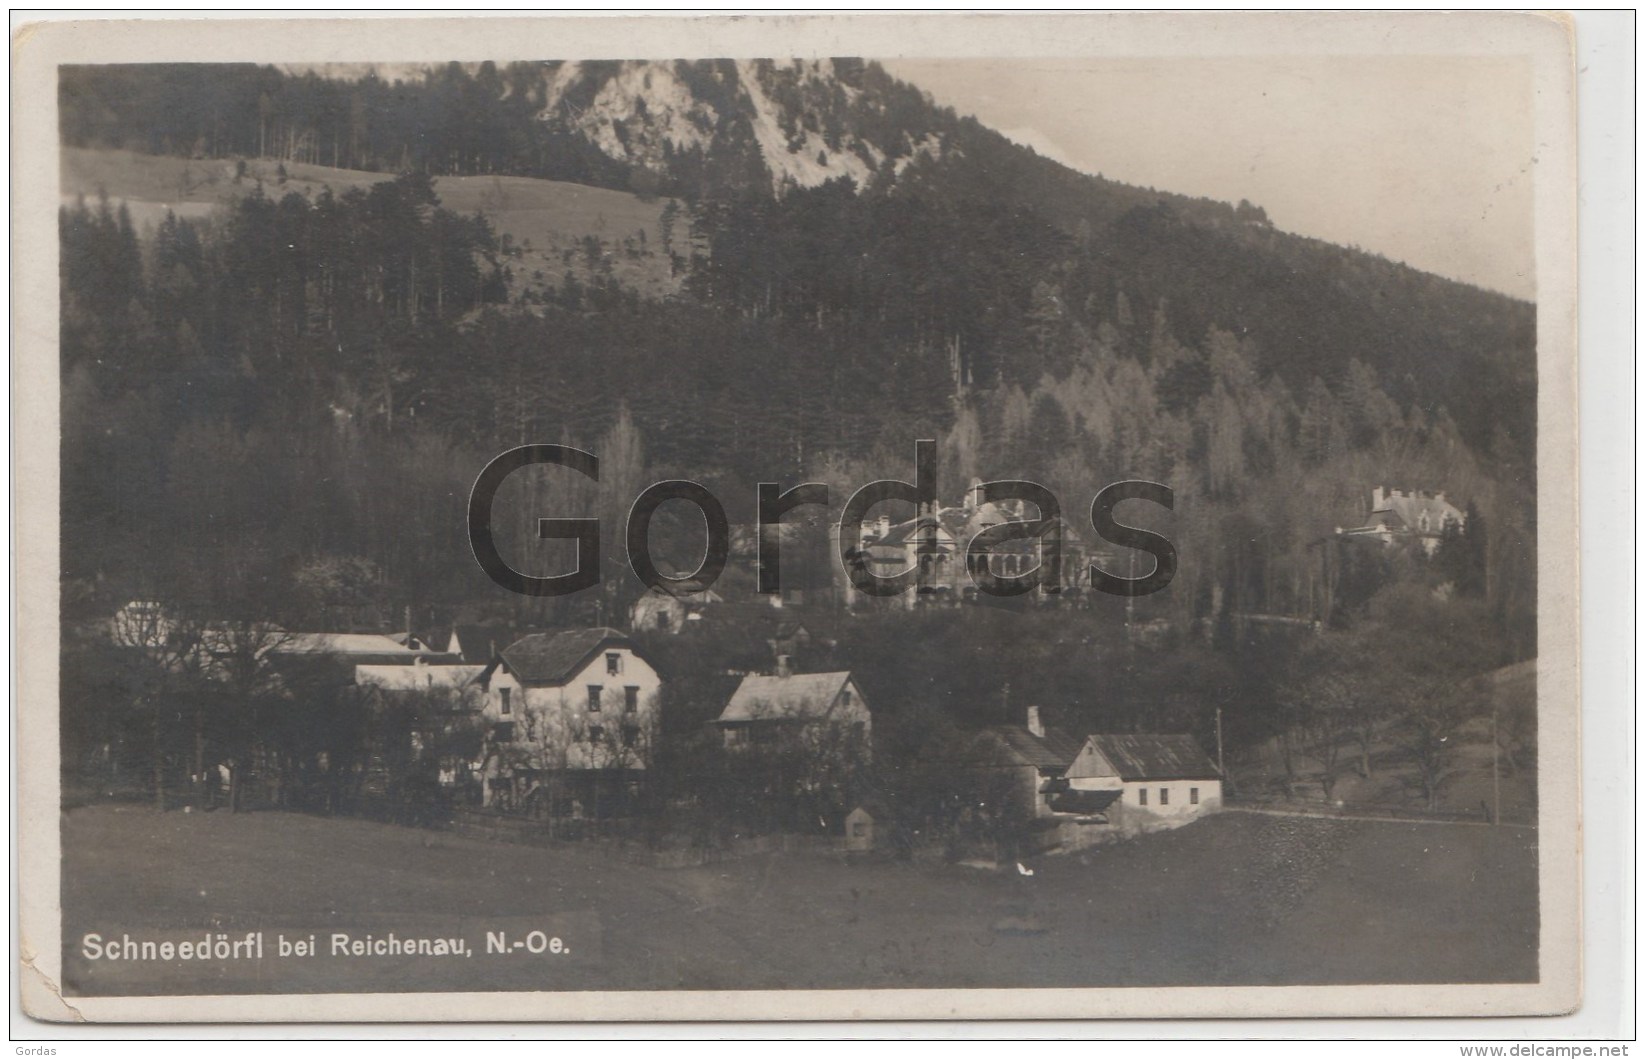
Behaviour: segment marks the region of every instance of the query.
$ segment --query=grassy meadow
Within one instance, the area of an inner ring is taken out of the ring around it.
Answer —
[[[526,848],[361,821],[280,814],[188,814],[106,804],[69,810],[63,819],[65,980],[71,995],[347,991],[1149,986],[1534,981],[1538,932],[1535,831],[1509,827],[1326,820],[1228,812],[1167,833],[1033,863],[1033,876],[937,864],[850,860],[830,854],[760,854],[683,870],[640,866],[592,843]],[[239,939],[252,930],[266,934],[263,961],[88,962],[80,952],[84,934],[186,940],[217,931]],[[466,958],[330,956],[331,934],[381,937],[466,938],[474,954]],[[488,932],[516,941],[535,929],[561,938],[567,954],[484,953]],[[313,935],[320,956],[280,958],[271,953],[278,936],[297,941]]]

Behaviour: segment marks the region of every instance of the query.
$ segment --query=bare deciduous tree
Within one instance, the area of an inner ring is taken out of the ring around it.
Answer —
[[[1418,771],[1425,805],[1430,812],[1438,809],[1441,786],[1457,772],[1457,760],[1462,726],[1479,712],[1479,703],[1474,695],[1458,684],[1425,689],[1408,699],[1395,731],[1403,749],[1408,752]]]
[[[170,745],[166,721],[178,719],[181,699],[202,693],[203,652],[199,625],[177,609],[153,598],[129,601],[114,617],[109,631],[124,664],[120,682],[127,690],[131,709],[143,718],[150,733],[153,793],[156,811],[166,810],[166,767]]]

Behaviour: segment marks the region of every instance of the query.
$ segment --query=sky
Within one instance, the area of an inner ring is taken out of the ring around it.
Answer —
[[[1429,272],[1534,300],[1533,169],[1535,150],[1530,63],[1513,58],[1337,57],[995,60],[881,60],[889,72],[928,91],[934,99],[1074,168],[1134,185],[1237,203],[1242,198],[1262,207],[1280,229],[1365,249]]]

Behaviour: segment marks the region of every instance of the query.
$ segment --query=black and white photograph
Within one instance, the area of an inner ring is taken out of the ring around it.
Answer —
[[[1578,1004],[1574,341],[1569,31],[1544,15],[1322,16],[1286,39],[1271,16],[840,17],[816,20],[542,19],[464,36],[465,25],[283,23],[241,32],[158,22],[59,36],[31,86],[50,148],[30,163],[36,327],[18,333],[19,439],[51,486],[18,544],[38,557],[20,688],[25,846],[25,1006],[37,1019],[412,1018],[568,1019],[943,1016],[968,999],[998,1015],[1550,1015]]]

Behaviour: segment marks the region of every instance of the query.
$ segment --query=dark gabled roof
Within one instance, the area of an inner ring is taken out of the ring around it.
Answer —
[[[605,626],[530,635],[519,639],[501,652],[502,661],[521,683],[558,684],[568,680],[583,663],[604,645],[614,642],[633,650],[633,643],[626,635],[615,629]]]
[[[1114,767],[1123,780],[1164,779],[1216,779],[1219,775],[1215,766],[1192,736],[1140,734],[1136,735],[1094,735],[1090,737],[1097,749]]]
[[[1083,748],[1083,742],[1059,729],[1047,727],[1043,737],[1036,736],[1021,726],[993,726],[986,731],[996,738],[1016,764],[1030,765],[1038,769],[1066,770],[1073,762]]]
[[[464,623],[452,626],[449,636],[456,636],[463,662],[483,664],[490,662],[497,650],[518,640],[522,634],[518,629],[498,624],[477,623],[469,624]],[[447,640],[447,653],[453,649]]]
[[[1048,807],[1054,812],[1086,815],[1100,813],[1104,811],[1123,794],[1123,790],[1108,790],[1104,791],[1069,789],[1051,795]]]

